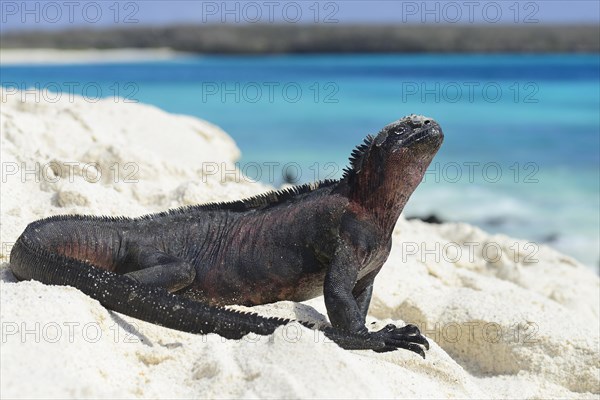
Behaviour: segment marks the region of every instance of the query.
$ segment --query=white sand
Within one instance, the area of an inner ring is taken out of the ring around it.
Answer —
[[[69,64],[88,63],[92,62],[97,63],[116,63],[121,62],[165,60],[183,56],[185,53],[175,51],[168,48],[155,48],[147,49],[131,48],[109,49],[88,49],[74,50],[43,48],[37,48],[33,49],[0,49],[0,65],[29,64]]]
[[[376,328],[390,321],[418,323],[433,343],[426,360],[406,351],[378,354],[368,351],[345,351],[307,329],[292,324],[267,337],[249,336],[240,341],[224,340],[216,335],[200,336],[173,331],[108,311],[74,288],[46,286],[35,282],[16,283],[7,266],[10,245],[31,220],[56,214],[83,213],[132,216],[186,204],[243,197],[263,191],[267,187],[231,177],[225,182],[208,172],[206,161],[230,165],[240,156],[234,142],[219,128],[193,118],[167,114],[151,106],[103,101],[93,104],[65,99],[55,104],[23,102],[11,95],[0,107],[2,190],[0,293],[2,326],[0,387],[3,398],[23,397],[66,398],[91,397],[228,398],[233,397],[276,398],[321,397],[348,398],[597,398],[600,391],[599,317],[600,289],[598,276],[574,260],[541,245],[531,261],[524,243],[501,235],[491,236],[467,224],[431,225],[400,220],[396,228],[393,252],[377,279],[369,320]],[[258,313],[323,320],[315,311],[325,312],[321,297],[302,304],[286,302],[256,307]],[[136,183],[123,181],[131,171],[129,163],[137,164]],[[435,254],[414,250],[414,245],[447,255],[437,260]],[[74,177],[68,174],[69,163],[74,162]],[[502,249],[502,257],[494,261],[497,248]],[[113,178],[116,169],[121,171],[116,183]],[[95,169],[85,163],[97,162]],[[458,248],[463,256],[454,257]],[[34,172],[24,173],[23,166]]]

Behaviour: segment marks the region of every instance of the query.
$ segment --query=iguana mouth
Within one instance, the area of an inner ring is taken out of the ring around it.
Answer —
[[[412,133],[404,142],[405,146],[416,142],[421,140],[428,135],[432,128],[428,127]]]
[[[403,141],[402,146],[408,146],[420,141],[428,137],[438,137],[442,138],[443,136],[442,132],[438,124],[434,121],[430,119],[424,119],[421,126],[417,126],[415,130]]]

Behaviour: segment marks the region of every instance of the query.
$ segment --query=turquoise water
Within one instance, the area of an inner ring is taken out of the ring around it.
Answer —
[[[304,55],[260,57],[189,57],[159,62],[75,65],[7,66],[0,69],[2,86],[23,88],[34,86],[60,92],[86,95],[90,98],[122,96],[129,100],[153,104],[168,111],[201,117],[219,125],[235,138],[243,154],[240,165],[251,177],[277,185],[282,183],[284,174],[297,177],[300,182],[339,176],[353,147],[368,133],[375,133],[384,125],[409,113],[423,114],[438,120],[446,135],[445,142],[423,183],[417,190],[406,209],[406,215],[425,215],[433,213],[446,220],[471,222],[489,231],[549,244],[597,269],[599,261],[599,245],[600,61],[598,55]],[[273,162],[274,175],[268,174]]]

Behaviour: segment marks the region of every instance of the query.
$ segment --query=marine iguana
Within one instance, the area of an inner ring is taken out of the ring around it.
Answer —
[[[421,116],[412,115],[385,126],[375,137],[369,136],[353,152],[342,178],[275,191],[238,201],[189,206],[135,218],[67,215],[47,218],[30,223],[13,246],[10,257],[10,269],[19,280],[34,279],[46,284],[74,286],[109,309],[162,326],[193,333],[216,333],[226,338],[238,339],[248,333],[268,334],[291,320],[235,311],[222,307],[229,304],[256,305],[284,300],[301,301],[323,294],[332,327],[322,328],[326,336],[345,349],[370,349],[381,352],[403,348],[425,356],[422,346],[429,349],[428,342],[414,325],[399,327],[390,324],[375,333],[367,330],[365,320],[372,293],[374,279],[390,253],[392,230],[403,208],[443,141],[443,134],[437,122]]]

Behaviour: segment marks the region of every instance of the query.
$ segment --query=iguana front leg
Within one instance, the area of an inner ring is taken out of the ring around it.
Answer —
[[[366,332],[362,311],[352,293],[354,287],[358,276],[358,263],[350,249],[343,245],[338,248],[330,265],[324,281],[324,295],[325,303],[330,321],[335,328],[341,329],[355,333]]]
[[[374,351],[384,352],[402,348],[412,351],[425,357],[424,352],[420,345],[429,348],[429,343],[420,333],[417,327],[413,325],[409,325],[399,328],[391,324],[376,332],[368,332],[365,323],[365,318],[372,291],[372,285],[355,298],[352,291],[356,283],[360,265],[349,246],[341,245],[337,250],[327,272],[324,282],[324,291],[325,303],[330,321],[335,328],[353,333],[366,335],[368,340],[378,344]],[[357,348],[353,342],[343,343],[337,343],[341,346],[348,349]]]
[[[373,288],[373,281],[368,286],[363,289],[359,294],[354,296],[357,302],[361,315],[362,319],[362,323],[365,324],[368,311],[372,296]]]

